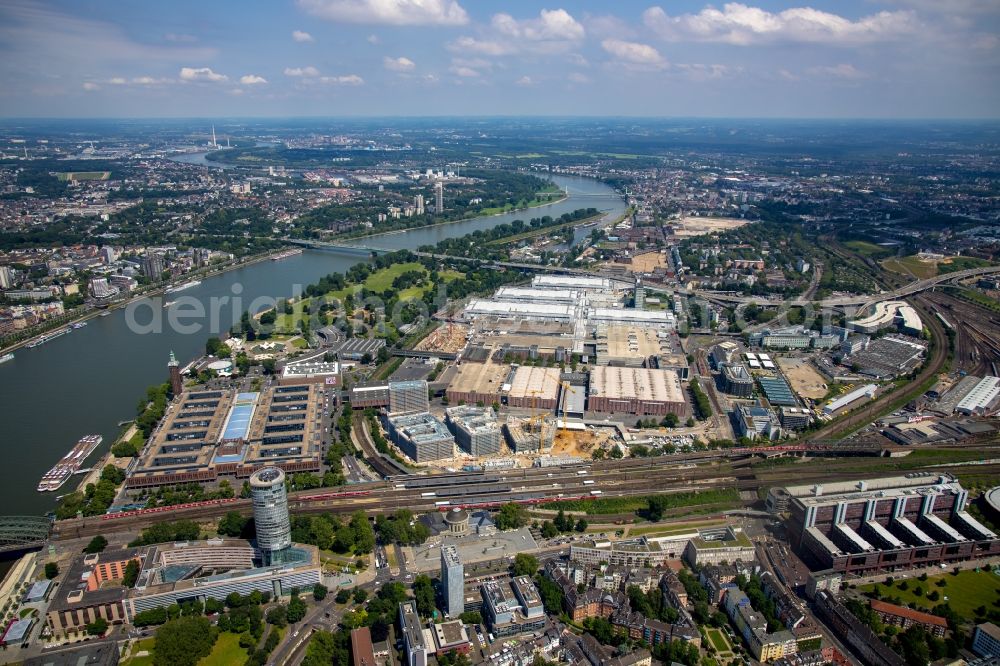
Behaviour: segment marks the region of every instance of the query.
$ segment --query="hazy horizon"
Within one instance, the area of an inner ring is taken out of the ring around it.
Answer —
[[[986,0],[791,0],[712,3],[702,0],[545,3],[534,0],[489,3],[460,0],[293,0],[284,4],[246,5],[229,0],[211,3],[132,4],[101,0],[83,4],[60,0],[15,0],[0,5],[0,118],[139,118],[570,117],[868,120],[993,120],[1000,115],[1000,4]]]

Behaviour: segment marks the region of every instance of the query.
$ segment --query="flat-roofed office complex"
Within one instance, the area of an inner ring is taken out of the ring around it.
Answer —
[[[428,383],[424,380],[389,382],[389,411],[394,414],[401,413],[426,412],[429,408],[428,391]]]
[[[753,392],[753,378],[745,366],[738,364],[727,365],[723,365],[722,374],[722,388],[724,392],[741,397],[748,398],[752,396]]]
[[[420,463],[454,457],[455,438],[444,424],[431,414],[425,412],[398,416],[391,415],[386,418],[387,428],[391,439],[406,455],[416,462]]]
[[[272,386],[263,392],[249,392],[198,390],[183,393],[168,405],[168,410],[140,455],[138,463],[126,482],[127,489],[133,489],[194,482],[213,483],[226,476],[245,479],[263,466],[276,465],[289,472],[320,471],[322,451],[322,413],[324,397],[322,385]]]
[[[499,453],[501,442],[501,431],[495,413],[491,407],[479,407],[466,405],[447,409],[446,414],[447,422],[458,446],[468,453],[475,456],[484,456]]]
[[[952,475],[924,473],[902,476],[785,488],[790,514],[788,525],[791,540],[817,568],[853,573],[887,569],[933,566],[938,564],[1000,555],[1000,539],[966,511],[968,493]]]
[[[659,369],[599,366],[591,369],[588,396],[588,410],[598,412],[616,412],[641,415],[664,415],[670,413],[683,417],[687,412],[687,405],[682,387],[677,373],[671,370]]]

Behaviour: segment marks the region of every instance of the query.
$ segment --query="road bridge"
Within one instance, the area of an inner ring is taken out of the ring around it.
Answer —
[[[433,358],[445,360],[457,360],[458,354],[454,353],[439,351],[405,350],[392,350],[392,356],[407,358]]]

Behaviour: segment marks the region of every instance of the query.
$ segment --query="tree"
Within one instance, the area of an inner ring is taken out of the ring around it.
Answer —
[[[266,615],[266,621],[271,624],[277,627],[282,627],[286,626],[288,622],[287,611],[287,606],[280,604],[269,609]]]
[[[328,592],[328,588],[321,583],[319,583],[314,586],[313,591],[313,596],[315,600],[320,601],[326,598]]]
[[[518,553],[515,557],[513,567],[513,574],[516,576],[532,576],[538,571],[539,565],[538,559],[527,553]]]
[[[84,550],[84,553],[92,554],[102,552],[108,545],[107,539],[101,535],[97,535],[90,541]]]
[[[414,579],[413,585],[413,589],[418,611],[423,617],[430,617],[436,609],[435,600],[435,593],[432,581],[427,575],[421,574]]]
[[[95,621],[86,625],[86,630],[89,635],[94,636],[101,636],[107,631],[109,624],[103,617],[98,617]]]
[[[547,520],[542,523],[541,530],[541,534],[543,538],[550,539],[558,536],[559,532],[558,528],[550,521]]]
[[[460,619],[464,624],[471,625],[481,624],[483,620],[481,613],[477,611],[467,611],[469,612],[464,612],[460,615]]]
[[[339,590],[335,598],[336,603],[341,604],[346,604],[350,600],[351,596],[350,591],[345,588]]]
[[[514,503],[508,503],[501,506],[495,517],[495,523],[500,530],[508,530],[517,529],[529,523],[527,511],[522,505]]]
[[[588,523],[585,519],[581,518],[577,520],[577,521],[574,527],[575,531],[581,533],[585,532],[588,527]]]
[[[123,585],[129,588],[133,587],[137,581],[141,569],[139,561],[134,558],[127,563],[123,577]]]
[[[59,565],[55,562],[47,562],[44,567],[44,571],[46,578],[50,580],[54,578],[59,575]]]
[[[355,603],[358,604],[364,603],[368,597],[368,592],[362,588],[358,587],[353,590],[352,596]]]
[[[157,631],[153,651],[153,666],[194,666],[211,652],[219,631],[217,627],[213,627],[208,619],[204,617],[188,616],[169,621]]]
[[[297,595],[293,595],[289,601],[287,609],[287,617],[289,623],[295,623],[300,621],[304,618],[306,611],[306,603]]]
[[[250,519],[243,516],[237,511],[229,511],[220,521],[217,530],[217,534],[233,537],[240,537],[250,520]]]

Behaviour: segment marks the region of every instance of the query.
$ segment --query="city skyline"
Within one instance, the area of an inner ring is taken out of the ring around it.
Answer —
[[[581,115],[709,117],[991,118],[1000,106],[998,85],[1000,7],[983,0],[962,0],[941,8],[925,0],[881,0],[842,2],[791,0],[778,3],[626,2],[609,7],[596,1],[564,5],[535,2],[491,4],[452,0],[299,0],[285,5],[247,8],[233,3],[124,6],[99,0],[85,7],[63,2],[14,2],[0,8],[0,82],[8,93],[0,107],[2,117],[283,117],[300,116]]]

